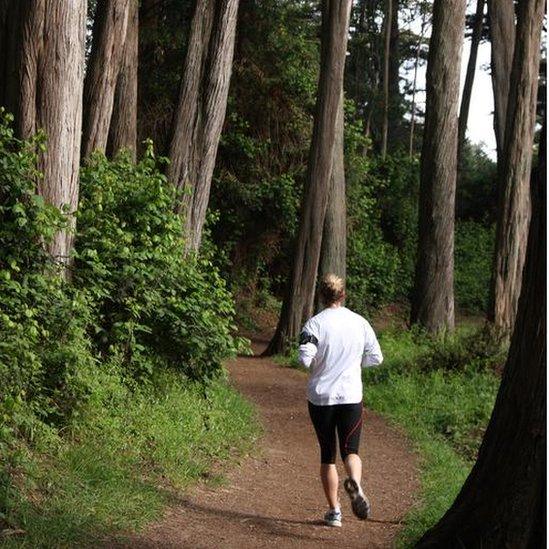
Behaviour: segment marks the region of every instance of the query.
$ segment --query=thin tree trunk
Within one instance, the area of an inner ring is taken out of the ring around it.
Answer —
[[[477,0],[477,4],[473,30],[471,38],[471,46],[466,75],[459,114],[458,129],[458,172],[461,166],[463,152],[465,144],[467,126],[468,122],[470,104],[476,68],[478,49],[482,33],[484,18],[484,14],[485,0]]]
[[[295,248],[292,271],[276,332],[266,351],[267,355],[282,352],[290,342],[296,338],[304,320],[313,314],[315,286],[319,263],[324,222],[332,172],[336,125],[341,96],[351,4],[352,0],[324,0],[323,7],[321,62],[317,101],[305,189],[301,210],[299,232]]]
[[[238,0],[199,0],[193,18],[178,107],[175,114],[168,172],[168,178],[182,193],[178,209],[186,219],[186,251],[199,251],[203,227],[205,220],[218,145],[225,116],[232,66],[238,6]]]
[[[123,56],[115,92],[112,118],[110,127],[109,146],[110,155],[114,156],[120,149],[127,149],[135,160],[137,141],[137,103],[138,81],[138,0],[129,0],[128,24],[126,33]]]
[[[426,117],[422,147],[419,217],[419,236],[415,283],[411,317],[412,323],[418,323],[431,332],[454,329],[454,292],[453,283],[454,253],[454,223],[457,152],[457,118],[459,94],[460,63],[464,31],[466,0],[435,0],[433,7],[433,29],[430,41],[426,83],[427,91]]]
[[[381,154],[382,158],[385,158],[387,151],[389,116],[389,78],[390,52],[392,20],[392,0],[385,0],[385,14],[384,25],[385,29],[384,36],[385,40],[384,45],[383,76],[383,111],[382,124],[381,147]]]
[[[422,17],[420,36],[417,47],[414,68],[414,72],[412,88],[411,118],[410,126],[409,147],[409,156],[412,157],[414,152],[414,138],[415,130],[416,102],[417,82],[417,78],[421,49],[425,33],[426,25],[426,13],[424,10]]]
[[[400,82],[399,70],[400,68],[400,42],[399,17],[400,0],[392,0],[391,32],[390,36],[389,59],[388,92],[389,99],[388,103],[389,107],[388,122],[388,149],[394,149],[399,142],[400,132],[399,132],[402,116],[400,107],[401,103]]]
[[[337,114],[335,140],[333,154],[334,155],[330,183],[330,187],[323,230],[318,276],[320,278],[329,273],[333,273],[345,279],[346,275],[346,197],[344,151],[344,97],[342,92]],[[316,298],[316,310],[320,309],[321,305],[318,294]]]
[[[22,35],[19,113],[17,117],[22,137],[29,137],[42,128],[47,136],[47,150],[39,154],[39,167],[44,176],[38,180],[37,191],[47,202],[59,207],[66,206],[71,213],[75,212],[78,201],[78,181],[82,111],[82,95],[84,71],[85,38],[87,6],[85,1],[75,2],[68,0],[30,0],[25,3]],[[72,235],[70,230],[57,233],[49,249],[53,257],[67,264],[72,244]],[[72,216],[71,225],[75,224]]]
[[[105,152],[107,144],[113,108],[115,91],[118,74],[121,66],[128,20],[128,14],[129,0],[98,0],[97,8],[93,28],[93,40],[89,63],[86,74],[84,89],[84,110],[82,144],[82,155],[85,159],[93,152],[97,150]]]
[[[494,127],[496,139],[498,164],[498,169],[501,173],[504,156],[505,131],[506,125],[510,80],[515,42],[515,19],[514,0],[488,0],[488,13],[491,43],[491,68],[494,99]]]
[[[519,4],[517,18],[516,39],[507,110],[507,119],[502,169],[500,175],[500,187],[496,236],[496,247],[492,289],[493,308],[490,312],[490,319],[501,329],[511,332],[514,324],[521,287],[523,266],[525,258],[530,212],[530,178],[537,98],[541,32],[545,4],[544,0],[522,0]]]
[[[546,153],[545,138],[546,124],[544,124],[540,149],[540,162],[533,195],[534,211],[529,237],[527,258],[517,320],[506,365],[494,409],[475,464],[471,472],[454,503],[437,525],[426,533],[416,547],[454,549],[466,547],[521,548],[540,548],[546,546],[546,281],[547,274],[546,259]]]

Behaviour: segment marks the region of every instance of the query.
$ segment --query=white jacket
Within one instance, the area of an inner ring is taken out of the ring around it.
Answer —
[[[315,405],[351,404],[361,402],[363,397],[362,388],[361,368],[381,364],[383,356],[375,334],[369,323],[361,316],[344,307],[331,307],[324,310],[307,321],[303,328],[300,339],[299,354],[300,363],[311,370],[308,386],[308,400]]]

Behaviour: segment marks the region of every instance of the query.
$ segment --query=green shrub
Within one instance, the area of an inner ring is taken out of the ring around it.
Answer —
[[[45,146],[41,136],[27,142],[16,140],[9,125],[11,118],[1,113],[0,128],[0,261],[0,414],[4,417],[0,435],[0,440],[8,441],[18,436],[34,437],[39,426],[38,419],[48,424],[59,424],[66,420],[89,395],[92,372],[96,365],[86,331],[90,318],[88,299],[83,293],[71,287],[60,275],[59,268],[44,249],[58,231],[67,225],[65,214],[44,202],[33,190],[40,175],[36,167],[36,150]]]
[[[130,377],[146,378],[155,367],[172,366],[194,379],[201,379],[217,372],[223,358],[235,353],[238,344],[232,336],[234,311],[232,299],[217,271],[207,257],[197,258],[183,255],[183,221],[173,210],[175,192],[157,168],[157,162],[150,147],[144,159],[135,166],[127,156],[122,155],[114,161],[108,161],[98,154],[81,172],[81,198],[78,216],[74,283],[92,296],[95,319],[93,338],[98,352],[103,359],[117,352]]]
[[[489,227],[475,221],[461,221],[456,224],[455,247],[455,285],[456,301],[459,307],[470,312],[484,312],[488,309],[489,292],[494,248],[495,244],[495,231],[493,226]]]

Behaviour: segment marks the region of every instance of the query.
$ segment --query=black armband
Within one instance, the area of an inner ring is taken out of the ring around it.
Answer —
[[[312,343],[314,345],[318,347],[318,339],[314,336],[304,331],[300,334],[299,345],[304,345],[308,343]]]

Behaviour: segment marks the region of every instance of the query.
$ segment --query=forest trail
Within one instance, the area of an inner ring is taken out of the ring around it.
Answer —
[[[316,439],[309,420],[305,396],[307,376],[302,372],[274,364],[270,359],[256,356],[236,359],[227,364],[232,382],[257,408],[265,435],[257,442],[257,450],[225,475],[227,482],[219,488],[203,483],[176,497],[162,519],[139,534],[125,539],[121,547],[144,548],[239,548],[294,547],[383,548],[392,547],[394,538],[401,526],[400,522],[413,503],[418,487],[416,459],[404,437],[389,426],[384,419],[366,409],[360,452],[364,461],[364,488],[372,503],[372,519],[364,522],[357,520],[352,513],[346,494],[341,490],[343,524],[341,528],[325,527],[321,520],[326,507],[318,475],[319,459]],[[265,345],[265,341],[254,341],[254,352],[260,352]],[[344,473],[342,463],[338,461],[341,487]]]

